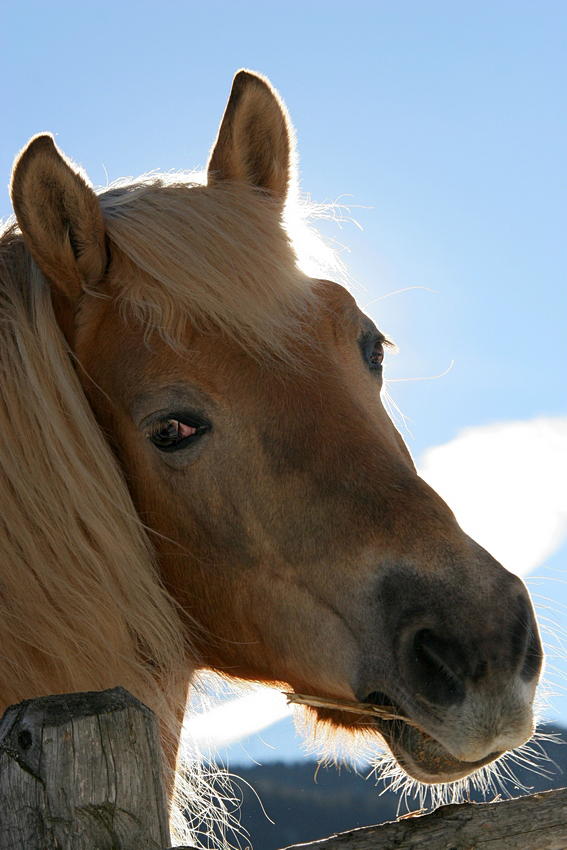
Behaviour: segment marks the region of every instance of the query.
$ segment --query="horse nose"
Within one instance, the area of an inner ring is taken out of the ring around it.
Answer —
[[[399,661],[403,677],[414,693],[431,704],[443,708],[460,705],[464,701],[468,688],[481,686],[482,681],[490,681],[490,688],[498,687],[499,681],[503,687],[518,676],[526,683],[533,681],[541,671],[543,654],[537,626],[531,605],[524,592],[518,595],[509,617],[500,618],[509,623],[501,622],[494,628],[486,630],[480,612],[475,625],[473,617],[467,617],[459,629],[436,625],[428,618],[427,625],[419,624],[404,629],[398,644]]]

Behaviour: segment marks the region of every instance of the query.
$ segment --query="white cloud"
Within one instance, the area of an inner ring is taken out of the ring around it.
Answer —
[[[522,575],[539,566],[559,547],[567,535],[567,417],[542,418],[525,421],[508,422],[466,429],[449,443],[426,450],[419,466],[420,474],[450,505],[463,529],[483,546],[509,570]]]

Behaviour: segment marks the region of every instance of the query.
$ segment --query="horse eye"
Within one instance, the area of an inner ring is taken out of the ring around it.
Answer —
[[[384,340],[382,337],[371,336],[362,339],[360,343],[364,358],[370,368],[378,371],[380,370],[384,359]]]
[[[384,349],[382,341],[376,341],[373,347],[369,356],[369,363],[373,365],[380,365],[383,363],[384,355]]]
[[[173,418],[169,418],[156,421],[149,428],[146,435],[152,444],[162,451],[174,451],[184,447],[195,440],[207,431],[209,428],[208,424],[193,422],[192,423]]]

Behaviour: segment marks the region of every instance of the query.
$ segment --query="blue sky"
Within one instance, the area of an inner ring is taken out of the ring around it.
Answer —
[[[4,84],[1,90],[0,180],[6,187],[14,155],[34,132],[52,131],[63,150],[83,165],[95,185],[158,168],[165,170],[205,166],[235,71],[244,66],[266,73],[284,97],[297,130],[302,189],[316,201],[341,200],[360,225],[323,223],[324,234],[347,247],[341,253],[359,287],[358,298],[399,345],[400,353],[389,359],[390,394],[410,421],[409,446],[419,462],[430,447],[449,445],[463,430],[544,418],[561,430],[566,412],[567,225],[567,4],[560,2],[418,0],[239,2],[32,2],[2,2]],[[485,456],[478,501],[483,504],[492,476],[505,475],[512,491],[524,493],[527,507],[555,491],[559,469],[553,452],[536,454],[529,476],[523,474],[524,455],[533,449],[529,429],[524,444],[500,473],[496,457]],[[553,600],[558,625],[565,625],[567,547],[558,532],[537,563],[551,578],[540,592]],[[518,534],[530,526],[530,510],[516,519]],[[0,195],[0,216],[11,213],[6,189]],[[562,698],[554,711],[567,723],[567,700]]]

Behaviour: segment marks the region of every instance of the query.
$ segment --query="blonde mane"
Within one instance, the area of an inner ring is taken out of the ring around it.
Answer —
[[[157,329],[170,345],[177,346],[186,332],[188,324],[202,332],[215,331],[231,336],[250,353],[263,358],[270,354],[280,355],[288,363],[292,355],[291,340],[302,333],[303,319],[315,299],[311,280],[298,269],[296,251],[281,223],[281,213],[266,193],[236,182],[210,188],[177,176],[151,178],[112,188],[99,196],[113,257],[112,275],[118,286],[116,296],[122,307],[136,316],[150,333]]]
[[[161,586],[147,535],[135,511],[123,477],[87,403],[64,340],[55,319],[49,289],[13,224],[0,237],[0,363],[2,387],[0,398],[0,490],[2,494],[0,533],[0,643],[2,647],[2,681],[4,706],[28,696],[57,692],[100,690],[120,683],[153,709],[167,727],[180,708],[167,698],[179,693],[179,682],[186,679],[191,655],[174,602]]]

